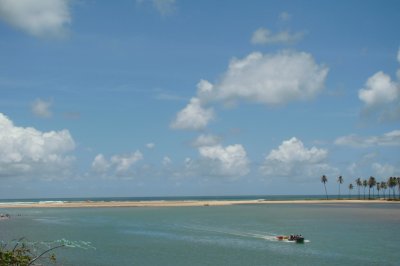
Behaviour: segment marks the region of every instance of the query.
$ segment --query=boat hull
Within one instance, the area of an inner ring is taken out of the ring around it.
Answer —
[[[276,239],[280,241],[294,242],[297,243],[301,244],[304,243],[304,237],[295,237],[295,238],[287,236],[276,236]]]

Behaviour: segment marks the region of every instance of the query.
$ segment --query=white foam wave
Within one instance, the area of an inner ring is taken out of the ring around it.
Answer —
[[[39,201],[38,204],[61,204],[65,203],[65,201]]]
[[[35,204],[38,202],[0,202],[0,206],[3,205],[20,205],[31,204]]]

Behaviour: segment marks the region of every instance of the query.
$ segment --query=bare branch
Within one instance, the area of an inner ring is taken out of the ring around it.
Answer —
[[[49,249],[43,252],[39,255],[33,259],[29,262],[28,266],[33,265],[33,263],[45,254],[55,249],[60,248],[66,246],[63,244],[58,246],[57,246]]]

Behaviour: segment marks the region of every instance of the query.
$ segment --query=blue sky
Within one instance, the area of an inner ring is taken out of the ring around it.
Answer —
[[[324,194],[320,176],[328,175],[328,193],[337,193],[336,177],[344,176],[345,188],[358,177],[367,178],[372,174],[379,180],[400,175],[400,36],[398,32],[400,3],[392,1],[217,1],[141,0],[102,1],[86,0],[0,0],[0,198],[40,197],[217,195],[282,194]]]

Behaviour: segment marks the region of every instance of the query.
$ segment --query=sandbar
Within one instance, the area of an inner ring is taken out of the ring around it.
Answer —
[[[201,206],[205,207],[210,206],[248,205],[251,204],[371,204],[369,203],[378,204],[393,204],[400,203],[400,201],[391,201],[375,199],[373,200],[345,200],[347,199],[339,200],[282,200],[265,200],[261,199],[259,200],[176,200],[178,201],[171,200],[161,201],[163,200],[149,201],[81,201],[59,202],[43,202],[35,203],[31,202],[27,203],[22,202],[16,203],[4,203],[0,204],[0,209],[15,208],[91,208],[124,207],[192,207]]]

